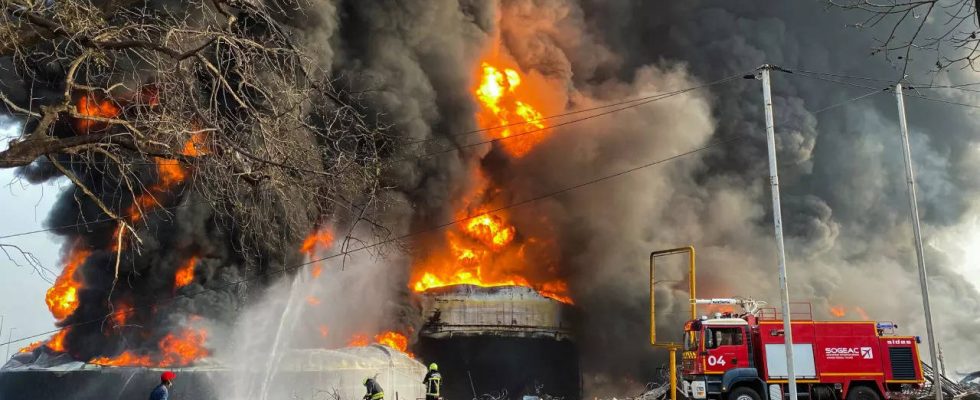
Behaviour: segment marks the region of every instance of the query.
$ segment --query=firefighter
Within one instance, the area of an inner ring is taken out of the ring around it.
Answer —
[[[381,386],[377,383],[375,379],[371,378],[366,378],[363,383],[366,389],[366,393],[363,399],[366,400],[383,400],[384,396],[383,390]]]
[[[169,396],[169,388],[173,385],[173,381],[176,377],[175,373],[170,371],[166,371],[161,374],[161,381],[160,385],[156,386],[151,393],[148,400],[168,400]]]
[[[440,394],[441,386],[441,375],[438,371],[438,365],[435,363],[430,363],[428,371],[422,383],[426,386],[426,400],[440,400],[441,398]]]

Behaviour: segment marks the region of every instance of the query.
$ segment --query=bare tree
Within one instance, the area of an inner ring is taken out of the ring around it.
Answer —
[[[872,49],[872,55],[881,55],[900,66],[904,77],[908,72],[910,65],[918,55],[922,55],[923,59],[917,60],[933,67],[935,72],[951,68],[971,68],[978,72],[977,60],[980,56],[980,17],[978,13],[980,0],[968,0],[828,0],[831,6],[863,13],[862,20],[852,25],[860,29],[875,32],[876,45]]]
[[[271,246],[290,246],[318,222],[338,215],[369,221],[371,210],[379,207],[384,156],[390,153],[391,138],[353,99],[340,92],[309,50],[295,42],[291,17],[302,5],[288,1],[201,0],[148,2],[131,0],[95,1],[0,0],[0,112],[20,123],[24,132],[0,152],[0,168],[29,167],[68,177],[77,188],[80,197],[97,205],[106,219],[118,224],[116,240],[139,244],[139,226],[147,212],[169,212],[167,198],[180,188],[191,188],[249,237]]]

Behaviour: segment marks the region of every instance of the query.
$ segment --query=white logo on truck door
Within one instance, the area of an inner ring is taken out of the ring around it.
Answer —
[[[708,365],[712,366],[716,366],[717,365],[722,366],[726,365],[726,363],[722,356],[716,356],[712,355],[708,357],[707,361]]]
[[[873,359],[873,352],[871,347],[861,347],[860,350],[861,355],[863,359]]]
[[[829,347],[825,349],[825,358],[830,359],[853,359],[858,358],[869,359],[873,359],[873,351],[871,347]]]

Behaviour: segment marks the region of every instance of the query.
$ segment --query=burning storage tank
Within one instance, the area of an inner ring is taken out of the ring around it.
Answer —
[[[443,396],[447,398],[471,398],[475,395],[506,390],[509,398],[519,398],[523,394],[534,394],[539,387],[542,393],[569,398],[580,398],[580,377],[577,348],[571,333],[574,314],[572,305],[543,296],[531,288],[520,286],[483,287],[474,285],[454,285],[430,289],[422,294],[425,323],[419,333],[418,350],[423,359],[437,361],[444,376]]]
[[[39,354],[22,354],[9,361],[0,371],[0,400],[19,400],[75,399],[79,400],[128,399],[143,399],[158,382],[160,374],[166,370],[176,371],[177,377],[171,391],[171,398],[208,400],[249,399],[263,398],[282,399],[358,398],[364,394],[363,379],[374,376],[391,398],[416,399],[424,397],[424,388],[420,382],[427,370],[422,364],[404,353],[381,345],[335,349],[296,349],[285,352],[275,368],[269,373],[269,366],[261,363],[230,366],[208,360],[196,366],[167,369],[130,367],[106,367],[72,360],[64,354],[57,355],[38,348]]]

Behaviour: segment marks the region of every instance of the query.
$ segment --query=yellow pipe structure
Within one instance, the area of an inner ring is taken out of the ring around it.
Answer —
[[[669,255],[687,253],[689,256],[689,285],[691,319],[696,319],[695,272],[695,250],[693,246],[686,246],[677,248],[655,251],[650,254],[650,344],[655,347],[666,348],[669,352],[670,384],[670,400],[676,400],[677,381],[676,372],[676,351],[682,348],[682,344],[669,342],[665,343],[658,343],[656,339],[655,316],[655,296],[654,292],[655,278],[655,258]]]

